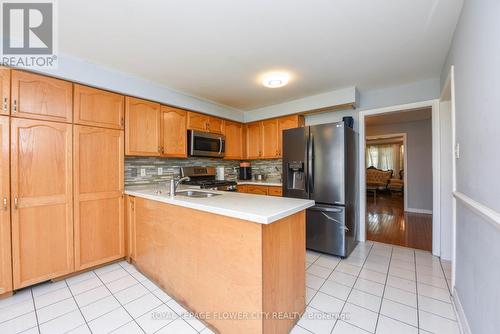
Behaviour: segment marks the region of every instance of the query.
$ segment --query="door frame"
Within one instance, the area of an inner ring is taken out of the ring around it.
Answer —
[[[408,153],[407,146],[407,133],[392,133],[390,134],[379,135],[371,136],[367,136],[365,137],[365,142],[367,141],[366,140],[377,139],[387,139],[399,137],[403,137],[404,153],[404,171],[405,169],[404,176],[404,186],[403,190],[404,200],[404,211],[407,211],[408,207],[408,181],[407,179],[408,175],[406,167],[407,165],[407,151]],[[395,177],[394,174],[393,177]]]
[[[456,213],[457,201],[454,195],[457,191],[456,176],[456,123],[455,94],[454,71],[454,66],[451,65],[444,85],[442,89],[439,101],[442,102],[449,101],[451,106],[450,110],[451,112],[451,124],[452,150],[453,154],[451,158],[452,160],[452,191],[453,195],[451,196],[452,200],[452,232],[451,241],[452,245],[451,256],[452,267],[451,276],[451,286],[450,288],[453,295],[454,293],[456,270]]]
[[[432,254],[436,256],[440,256],[440,241],[441,237],[440,216],[440,160],[439,147],[440,143],[439,128],[439,98],[425,101],[359,111],[359,134],[360,138],[359,143],[359,184],[360,192],[359,215],[360,224],[359,241],[366,241],[366,175],[362,172],[365,168],[365,152],[366,148],[365,133],[365,117],[369,116],[408,111],[423,108],[432,108],[432,160],[433,182],[433,201],[432,224]]]

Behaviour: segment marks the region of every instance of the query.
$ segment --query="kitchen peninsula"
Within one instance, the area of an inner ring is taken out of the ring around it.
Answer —
[[[152,187],[127,188],[129,252],[133,263],[146,275],[152,279],[170,295],[192,312],[196,313],[205,323],[220,333],[288,333],[304,311],[305,305],[305,209],[314,205],[314,201],[228,192],[210,191],[214,196],[201,198],[189,197],[185,190],[173,198],[166,194],[160,194]]]

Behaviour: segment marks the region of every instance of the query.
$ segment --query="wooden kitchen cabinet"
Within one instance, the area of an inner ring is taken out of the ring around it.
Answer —
[[[13,275],[14,290],[74,272],[72,183],[72,125],[68,124],[35,120],[11,118],[11,183],[12,251]]]
[[[161,129],[162,141],[161,146],[162,156],[169,157],[178,157],[183,158],[187,157],[187,112],[181,109],[165,106],[161,106]]]
[[[268,195],[272,196],[276,196],[281,197],[282,195],[282,187],[274,186],[268,186]]]
[[[129,97],[125,97],[125,154],[135,156],[161,156],[161,109],[160,104],[140,99]]]
[[[249,184],[246,184],[242,185],[238,185],[237,187],[237,191],[243,193],[248,193],[261,195],[278,196],[282,197],[282,188],[278,186],[271,186],[259,185]]]
[[[239,160],[244,158],[244,135],[243,130],[244,126],[240,123],[229,121],[225,121],[225,129],[226,145],[225,150],[225,159],[230,159]]]
[[[282,153],[283,151],[282,147],[283,137],[283,131],[289,129],[293,128],[302,127],[305,125],[304,122],[304,117],[300,115],[290,115],[292,116],[287,116],[281,117],[277,119],[278,125],[278,139],[277,137],[278,143],[278,157],[282,157]]]
[[[247,154],[247,159],[258,159],[262,157],[262,147],[261,149],[262,141],[262,129],[261,122],[257,122],[253,123],[246,124],[246,134],[247,150],[246,148]]]
[[[187,127],[190,130],[194,130],[208,132],[209,128],[209,116],[203,114],[192,112],[188,112]]]
[[[73,114],[72,110],[73,106],[72,98],[73,86],[71,82],[17,70],[11,70],[12,81],[11,90],[11,115],[17,117],[71,123],[73,119]]]
[[[6,116],[0,116],[0,186],[2,205],[0,215],[0,296],[11,291],[12,291],[12,274],[11,251],[11,234],[10,211],[10,166],[9,155],[10,149],[9,126],[9,118]]]
[[[124,103],[125,99],[123,95],[118,94],[78,84],[74,84],[74,91],[73,105],[74,111],[74,123],[76,124],[94,126],[107,128],[120,129],[124,129]]]
[[[268,158],[275,158],[279,156],[278,133],[278,119],[270,119],[272,120],[261,121],[262,131],[262,153],[261,157],[265,159]]]
[[[213,133],[224,134],[225,132],[225,121],[222,119],[215,117],[209,117],[209,121],[208,128],[209,132]]]
[[[188,112],[187,128],[190,130],[195,130],[199,131],[215,133],[224,134],[224,120],[219,118],[206,115],[194,112]]]
[[[282,130],[304,126],[303,116],[297,115],[291,115],[293,116],[288,116],[251,123],[247,124],[247,134],[246,138],[247,142],[247,159],[270,159],[282,157]]]
[[[82,126],[75,126],[73,147],[74,153],[74,206],[75,248],[75,270],[81,270],[118,259],[125,256],[124,243],[124,179],[124,156],[123,131],[121,130]]]
[[[126,198],[126,232],[125,241],[126,257],[127,261],[131,262],[135,260],[136,239],[135,238],[136,229],[135,220],[135,197],[127,195]]]
[[[11,70],[8,68],[0,66],[0,100],[1,98],[0,105],[0,115],[10,115],[10,100],[11,74]]]

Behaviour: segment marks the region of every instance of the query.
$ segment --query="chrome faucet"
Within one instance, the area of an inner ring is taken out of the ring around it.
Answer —
[[[186,176],[187,177],[183,177],[175,181],[174,185],[173,194],[175,195],[177,191],[178,186],[183,182],[186,181],[190,181],[190,177]]]

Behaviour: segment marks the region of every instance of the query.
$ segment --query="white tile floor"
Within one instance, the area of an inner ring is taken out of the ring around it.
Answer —
[[[349,258],[345,260],[308,251],[306,259],[306,297],[307,311],[292,332],[296,334],[349,333],[422,333],[459,333],[456,316],[451,303],[449,289],[450,267],[448,263],[441,263],[428,252],[370,242],[358,246]],[[19,291],[13,296],[0,301],[0,333],[76,333],[212,333],[203,323],[192,317],[176,302],[127,262],[119,262],[54,283],[46,283]]]

